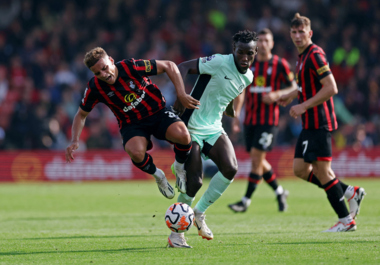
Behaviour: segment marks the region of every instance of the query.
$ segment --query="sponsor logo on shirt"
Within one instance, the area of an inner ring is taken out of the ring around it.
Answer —
[[[125,106],[123,109],[124,112],[127,112],[135,108],[145,97],[145,91],[142,90],[142,95],[138,98],[137,99],[136,94],[132,93],[131,94],[127,94],[124,98],[125,102],[130,103],[130,105],[129,106]]]
[[[204,63],[208,62],[206,61],[211,61],[214,57],[215,59],[215,55],[210,56],[201,58],[201,62]]]
[[[270,86],[266,87],[260,86],[254,86],[250,87],[249,91],[252,93],[268,93],[272,91],[272,88]]]

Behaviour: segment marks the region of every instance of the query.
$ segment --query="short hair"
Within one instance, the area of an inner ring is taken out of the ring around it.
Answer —
[[[258,35],[264,35],[268,34],[272,36],[273,38],[273,33],[272,32],[269,28],[265,28],[261,30],[258,32]]]
[[[247,43],[248,43],[251,41],[258,41],[257,35],[256,32],[251,31],[247,30],[243,30],[245,31],[240,31],[233,36],[233,42],[234,44],[238,42]]]
[[[304,16],[302,16],[298,13],[296,13],[291,21],[291,27],[296,26],[294,27],[298,27],[302,25],[307,26],[311,28],[311,24],[310,19]]]
[[[101,47],[97,47],[92,49],[86,53],[83,61],[85,65],[89,68],[90,68],[96,64],[100,59],[106,57],[107,55],[106,51],[102,48]]]

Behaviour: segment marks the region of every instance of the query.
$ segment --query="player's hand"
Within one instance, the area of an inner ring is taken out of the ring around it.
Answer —
[[[240,126],[240,122],[239,118],[234,118],[232,122],[232,132],[235,133],[239,133],[241,130]]]
[[[289,112],[290,116],[296,119],[299,116],[306,112],[306,108],[301,104],[296,104],[298,105],[295,105],[291,107]]]
[[[277,101],[278,104],[284,107],[291,103],[293,100],[293,98],[291,98],[290,94],[286,94],[281,96],[280,97]]]
[[[66,149],[65,158],[66,156],[66,163],[71,163],[74,159],[73,152],[74,154],[75,150],[77,150],[79,146],[79,142],[77,141],[75,141],[71,143]]]
[[[186,109],[178,99],[177,98],[172,107],[172,110],[176,115],[181,116],[185,110]]]
[[[263,95],[262,100],[264,103],[269,105],[275,102],[278,98],[279,97],[275,94],[277,93],[270,92],[268,93]]]
[[[192,97],[193,96],[187,95],[189,94],[185,94],[181,96],[178,96],[178,98],[182,105],[187,109],[199,109],[198,105],[200,105],[200,102]]]

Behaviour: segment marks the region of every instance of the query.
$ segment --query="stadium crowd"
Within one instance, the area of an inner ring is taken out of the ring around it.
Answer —
[[[70,140],[71,124],[88,81],[93,75],[82,62],[85,52],[96,46],[104,47],[113,58],[137,58],[171,60],[178,64],[186,60],[216,53],[230,53],[232,34],[243,29],[258,31],[266,26],[273,31],[275,43],[273,53],[288,60],[294,70],[298,54],[289,36],[289,23],[296,11],[310,18],[314,34],[312,39],[324,49],[338,85],[339,93],[334,99],[339,128],[334,134],[334,144],[337,148],[351,146],[357,149],[368,148],[380,144],[380,49],[380,2],[376,0],[293,0],[289,1],[273,0],[268,1],[200,0],[189,1],[165,0],[100,0],[94,1],[15,0],[0,2],[0,149],[64,149]],[[88,116],[85,129],[82,133],[82,148],[121,148],[121,141],[118,126],[111,112],[104,106],[98,106]],[[277,145],[294,145],[301,128],[300,119],[294,120],[288,114],[288,108],[281,108],[280,131],[277,141]],[[174,87],[164,75],[152,78],[163,92],[169,106],[176,98]],[[242,143],[242,135],[235,135],[230,138],[237,144]],[[226,130],[229,131],[230,119],[224,119]],[[187,89],[191,90],[192,84],[187,83]]]

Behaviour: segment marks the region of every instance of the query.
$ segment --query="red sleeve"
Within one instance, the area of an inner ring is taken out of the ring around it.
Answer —
[[[283,58],[281,60],[282,69],[281,67],[281,73],[283,77],[284,82],[286,87],[290,86],[294,78],[294,76],[293,72],[290,71],[290,67],[287,61]]]
[[[329,65],[324,54],[320,52],[315,52],[311,54],[310,55],[311,63],[311,67],[315,72],[318,79],[319,80],[320,80],[329,75],[332,73],[329,67]]]

